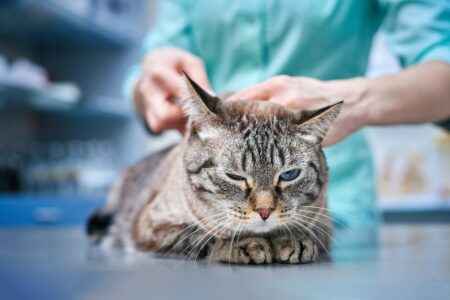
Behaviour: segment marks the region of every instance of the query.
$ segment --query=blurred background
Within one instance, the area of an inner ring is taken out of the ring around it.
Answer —
[[[0,5],[0,226],[50,226],[82,224],[89,213],[104,201],[108,188],[120,169],[145,155],[175,142],[179,137],[174,132],[151,138],[145,131],[130,102],[125,99],[122,92],[123,79],[127,69],[141,58],[139,42],[151,26],[157,11],[156,1],[98,0],[1,0]],[[367,129],[378,173],[378,203],[386,222],[450,220],[450,135],[431,125]],[[386,48],[383,34],[378,34],[373,49],[368,77],[398,71],[398,63]]]

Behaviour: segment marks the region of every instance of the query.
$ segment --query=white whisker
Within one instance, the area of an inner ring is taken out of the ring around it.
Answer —
[[[194,224],[193,224],[188,227],[193,227],[193,225],[195,225],[199,226],[197,229],[190,233],[186,236],[180,240],[169,249],[166,253],[164,257],[165,257],[170,254],[171,251],[177,246],[185,240],[193,235],[197,232],[204,229],[204,228],[212,226],[216,223],[221,221],[227,218],[228,216],[224,215],[226,216],[221,217],[218,219],[214,220],[209,223],[205,224],[198,224],[200,225]],[[186,231],[186,228],[180,233],[177,235],[181,235],[182,232]],[[159,247],[158,250],[161,249],[161,248],[163,245]]]
[[[216,240],[209,256],[208,267],[210,266],[211,260],[213,256],[214,251],[217,245],[217,240]],[[219,232],[223,230],[226,228],[224,227],[226,226],[222,227],[220,231],[217,233],[221,233]]]
[[[301,228],[307,229],[306,230],[307,232],[311,234],[327,253],[331,259],[331,257],[332,257],[330,253],[327,248],[322,242],[314,233],[314,232],[307,227],[301,223],[295,220],[291,220],[295,223],[292,225],[302,232]],[[299,228],[295,225],[298,225],[302,227],[300,228]]]
[[[341,212],[337,210],[324,207],[318,206],[300,206],[300,208],[317,208],[321,209],[326,210],[333,213],[344,216],[351,218],[357,218],[357,216],[355,215],[350,214]]]
[[[335,244],[341,248],[343,248],[337,241],[337,240],[333,238],[332,234],[329,233],[319,226],[318,225],[306,220],[303,220],[304,217],[313,221],[317,221],[327,225],[329,225],[327,223],[323,222],[319,219],[316,219],[308,216],[300,215],[301,214],[298,215],[293,217],[294,220],[301,221],[305,221],[307,225],[310,225],[315,228],[322,232],[327,237],[331,239]]]
[[[364,239],[365,238],[355,232],[355,230],[351,228],[351,227],[344,223],[334,219],[332,217],[325,213],[321,213],[312,211],[308,211],[300,209],[297,209],[297,211],[301,212],[305,212],[315,214],[323,217],[330,222],[330,227],[332,226],[333,222],[341,226],[341,228],[343,228],[353,234],[358,238],[360,239]]]
[[[194,223],[188,226],[178,233],[178,236],[180,236],[186,231],[193,227],[198,226],[199,226],[198,230],[202,228],[205,225],[200,223],[201,222],[211,218],[216,217],[221,215],[225,215],[226,213],[223,212],[221,213],[210,216],[207,217],[198,221],[194,221]],[[154,251],[157,252],[162,249],[165,245],[166,246],[164,242]],[[167,251],[166,254],[168,254],[174,247],[178,245],[178,243],[183,241],[185,239],[183,239],[173,246],[172,247],[172,248]],[[196,231],[192,232],[193,233]]]
[[[225,229],[227,224],[231,223],[231,220],[227,220],[229,221],[225,221],[220,228],[218,228],[215,232],[211,233],[209,238],[199,247],[199,250],[194,260],[194,265],[196,261],[200,252],[201,252],[202,248],[205,247],[208,242],[220,232]]]
[[[231,262],[232,250],[234,238],[239,228],[241,223],[239,222],[238,226],[235,230],[232,236],[231,241],[229,255],[229,268],[231,268]]]
[[[317,212],[310,210],[304,210],[300,208],[296,209],[296,211],[300,211],[302,212],[314,214],[322,216],[330,221],[332,225],[333,222],[343,227],[347,225],[346,224],[340,221],[333,219],[329,214],[325,213]]]
[[[333,229],[333,225],[331,219],[325,214],[317,213],[313,212],[314,217],[308,216],[304,214],[301,213],[307,211],[302,210],[298,210],[296,211],[295,212],[294,217],[299,216],[308,218],[321,223],[331,229]],[[306,212],[308,213],[310,213],[310,212]]]
[[[288,231],[289,234],[291,239],[291,245],[293,250],[295,250],[295,243],[296,241],[294,235],[290,229],[285,223],[284,225]]]
[[[231,221],[229,217],[227,217],[225,221],[224,221],[220,224],[216,226],[204,234],[194,242],[194,244],[192,247],[192,248],[182,260],[181,262],[182,262],[193,253],[194,250],[201,244],[203,239],[208,237],[210,233],[214,232],[216,229],[221,227],[227,224]]]

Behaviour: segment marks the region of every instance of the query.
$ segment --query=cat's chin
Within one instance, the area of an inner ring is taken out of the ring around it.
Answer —
[[[279,224],[277,224],[274,222],[268,222],[260,221],[262,222],[257,222],[249,224],[246,225],[245,228],[246,231],[254,233],[266,233],[271,231],[279,227]]]

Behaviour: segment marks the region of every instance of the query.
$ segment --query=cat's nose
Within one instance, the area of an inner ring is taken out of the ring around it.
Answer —
[[[260,215],[263,221],[265,221],[270,215],[273,211],[273,208],[263,208],[265,209],[260,208],[255,210],[260,214]]]

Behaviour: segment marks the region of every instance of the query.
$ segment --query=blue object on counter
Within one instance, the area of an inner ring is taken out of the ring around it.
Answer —
[[[72,197],[44,196],[7,194],[0,196],[0,226],[15,227],[44,226],[65,226],[82,225],[90,214],[97,208],[101,206],[104,200],[103,197],[92,198]]]

